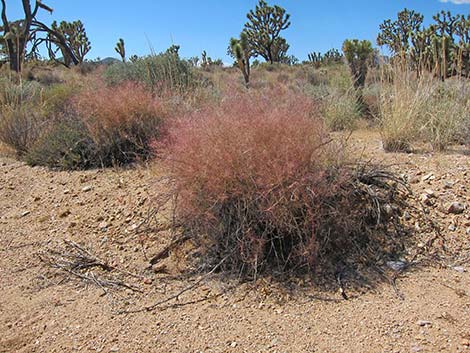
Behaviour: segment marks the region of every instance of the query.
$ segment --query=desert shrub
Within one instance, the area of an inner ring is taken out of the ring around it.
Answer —
[[[314,86],[327,85],[328,83],[328,79],[327,72],[326,70],[316,69],[310,66],[306,66],[303,70],[299,71],[300,74],[305,75],[306,80],[309,84]]]
[[[104,76],[107,83],[114,85],[129,81],[138,82],[143,84],[157,92],[164,91],[175,91],[179,92],[188,90],[200,84],[200,78],[188,62],[180,58],[177,54],[167,52],[156,55],[152,55],[145,57],[141,57],[132,62],[122,63],[115,63],[106,68],[104,72]]]
[[[97,163],[98,159],[96,146],[89,135],[87,129],[79,119],[68,118],[59,121],[42,134],[31,147],[25,157],[26,162],[32,166],[45,166],[52,168],[63,170],[74,170],[85,169],[98,166]]]
[[[98,165],[105,166],[128,163],[140,158],[148,158],[150,154],[149,143],[162,135],[162,125],[165,114],[164,107],[161,99],[156,98],[142,85],[128,82],[114,87],[108,87],[99,82],[92,86],[81,91],[74,100],[74,108],[77,115],[86,128],[91,139],[96,146],[97,151]]]
[[[67,83],[65,84],[61,84],[53,85],[44,89],[43,93],[44,109],[44,114],[51,117],[57,115],[61,115],[71,110],[71,106],[72,100],[75,94],[77,94],[79,90],[78,86],[71,83]]]
[[[6,78],[0,79],[0,141],[14,149],[18,155],[23,155],[39,136],[44,126],[46,121],[42,113],[42,108],[41,89],[35,82],[25,82],[15,83]]]
[[[162,154],[172,175],[172,191],[170,195],[174,200],[172,219],[175,226],[189,236],[198,249],[204,264],[217,264],[223,270],[251,277],[257,274],[332,268],[340,261],[346,261],[355,249],[393,249],[382,245],[394,237],[377,235],[380,228],[396,217],[381,217],[382,205],[393,203],[397,189],[387,182],[388,174],[350,166],[343,158],[343,151],[339,144],[332,142],[311,99],[298,93],[261,90],[229,95],[220,103],[194,112],[170,129],[169,140]]]
[[[383,146],[386,152],[406,152],[410,151],[412,142],[418,138],[420,125],[430,97],[430,87],[428,83],[423,80],[416,80],[412,78],[412,73],[396,70],[391,84],[388,84],[384,81],[380,97],[380,109],[379,116]]]
[[[328,127],[334,131],[345,130],[350,130],[354,129],[358,120],[361,116],[361,111],[358,102],[356,91],[353,89],[343,92],[334,89],[330,89],[330,94],[323,100],[323,116]]]
[[[350,74],[347,65],[343,64],[336,64],[338,65],[333,65],[326,68],[326,74],[328,78],[328,83],[330,86],[343,91],[346,91],[353,87],[353,82]]]
[[[288,74],[284,73],[279,73],[277,76],[277,81],[282,84],[287,84],[290,80],[290,76]]]
[[[34,72],[32,79],[36,81],[45,86],[51,86],[51,85],[63,83],[63,80],[61,76],[55,71],[52,69],[48,68],[46,69],[38,70],[35,74]]]
[[[35,111],[34,109],[27,106],[21,107],[3,107],[0,114],[0,141],[14,149],[19,156],[24,155],[35,141],[40,135],[40,131],[45,122],[41,114]]]
[[[374,83],[370,85],[366,85],[362,92],[363,102],[365,106],[365,112],[368,116],[372,122],[377,122],[379,116],[380,108],[380,88],[381,88],[380,84]]]
[[[470,119],[470,108],[469,104],[470,86],[462,82],[449,80],[445,82],[431,82],[431,92],[429,97],[429,101],[425,108],[421,130],[422,138],[427,142],[431,143],[432,147],[436,150],[442,151],[452,143],[462,139],[458,137],[464,129],[465,131],[464,122]]]
[[[450,144],[458,140],[464,124],[469,115],[468,100],[468,86],[465,82],[451,81],[442,82],[430,76],[422,76],[418,79],[413,74],[395,70],[393,79],[390,84],[384,82],[381,94],[379,115],[381,126],[384,148],[388,151],[409,151],[412,146],[412,142],[418,140],[429,143],[437,150],[443,150]]]

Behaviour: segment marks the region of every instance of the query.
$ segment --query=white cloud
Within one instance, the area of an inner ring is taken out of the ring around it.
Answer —
[[[470,0],[440,0],[440,1],[445,3],[450,2],[456,4],[470,4]]]

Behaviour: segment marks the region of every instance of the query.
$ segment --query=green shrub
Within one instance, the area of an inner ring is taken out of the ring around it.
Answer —
[[[330,94],[325,99],[323,103],[323,116],[328,127],[334,131],[345,130],[351,130],[355,128],[357,121],[361,116],[361,112],[358,103],[356,91],[352,89],[344,93],[338,90],[330,89]]]
[[[104,72],[104,78],[108,84],[115,85],[128,81],[137,82],[144,84],[149,88],[157,92],[170,90],[173,91],[183,92],[200,84],[199,78],[191,66],[187,61],[183,60],[175,53],[166,52],[156,55],[152,55],[136,59],[135,61],[124,63],[121,62],[110,65]]]
[[[11,81],[6,78],[0,79],[0,141],[15,150],[18,155],[22,155],[26,153],[28,149],[40,135],[46,124],[46,120],[42,111],[42,102],[40,86],[36,83],[30,82],[21,82],[18,84]]]
[[[423,140],[430,143],[435,150],[441,151],[445,149],[452,143],[459,140],[461,135],[461,131],[465,131],[465,124],[469,124],[470,117],[469,94],[469,85],[462,82],[449,80],[445,82],[436,82],[432,83],[432,91],[425,111],[422,123],[421,133]]]
[[[43,93],[44,107],[44,114],[47,116],[53,116],[59,114],[59,115],[68,112],[72,102],[72,98],[80,91],[76,85],[69,83],[64,84],[59,84],[50,86],[45,89]]]
[[[29,148],[41,134],[41,131],[45,124],[45,121],[41,114],[37,112],[29,104],[22,107],[2,107],[0,114],[0,141],[14,149],[17,155],[21,156],[25,154]]]
[[[76,170],[99,166],[96,147],[88,133],[84,124],[77,119],[67,119],[56,124],[39,138],[31,147],[25,159],[28,164],[34,166],[38,165],[63,170]]]

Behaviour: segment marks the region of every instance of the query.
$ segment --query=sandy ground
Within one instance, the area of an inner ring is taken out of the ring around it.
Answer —
[[[432,191],[432,197],[427,201],[432,216],[440,225],[448,247],[456,257],[446,264],[416,268],[400,277],[396,284],[405,299],[400,299],[388,283],[380,283],[374,288],[351,291],[349,300],[344,300],[336,290],[320,291],[312,288],[297,296],[261,283],[254,291],[249,283],[228,291],[229,284],[211,280],[153,311],[125,315],[116,313],[116,308],[137,308],[163,299],[194,283],[197,278],[178,277],[179,269],[169,263],[166,269],[148,268],[147,258],[161,250],[167,242],[165,235],[137,233],[135,228],[148,214],[155,189],[156,166],[148,168],[78,172],[55,172],[40,168],[31,168],[9,157],[0,157],[0,352],[447,352],[470,352],[470,156],[462,148],[435,155],[424,152],[413,154],[385,154],[381,152],[378,135],[360,132],[353,135],[359,150],[364,146],[364,157],[395,164],[395,168],[409,176],[413,190],[417,193]],[[66,239],[82,244],[114,266],[139,275],[131,283],[143,293],[135,293],[129,289],[106,293],[103,289],[66,276],[41,262],[38,256],[45,249],[58,246]],[[446,214],[445,209],[450,202],[459,202],[467,208],[460,215]]]

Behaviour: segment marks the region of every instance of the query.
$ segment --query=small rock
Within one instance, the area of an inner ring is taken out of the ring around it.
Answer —
[[[237,342],[232,342],[230,346],[233,348],[237,347]]]
[[[470,340],[468,339],[463,339],[462,341],[462,345],[466,347],[470,347]]]
[[[23,211],[25,212],[21,213],[21,217],[25,217],[29,215],[31,212],[29,211]]]
[[[153,283],[153,281],[151,279],[147,278],[145,278],[143,282],[145,283],[143,284],[149,285]]]
[[[112,347],[111,349],[110,347],[110,352],[119,352],[120,349],[117,347]]]
[[[387,204],[384,207],[384,212],[389,216],[393,216],[393,209],[391,205]]]
[[[403,214],[403,216],[404,220],[409,221],[411,218],[411,216],[409,212],[407,211],[406,210]]]
[[[447,208],[447,213],[456,214],[460,214],[464,212],[465,208],[466,207],[462,204],[458,202],[454,202],[450,204],[449,205]]]
[[[98,228],[102,230],[106,230],[109,226],[109,225],[106,221],[102,221],[104,222],[99,223]]]
[[[82,188],[83,193],[84,192],[88,192],[92,190],[93,189],[92,186],[89,185]]]
[[[452,268],[454,269],[454,270],[460,273],[465,273],[466,271],[467,270],[463,267],[461,266],[457,266]]]
[[[419,320],[418,322],[417,320],[417,325],[423,327],[427,326],[431,326],[433,324],[429,321],[423,320]]]
[[[416,353],[420,352],[424,349],[423,348],[419,346],[415,346],[411,348],[411,352]]]
[[[62,210],[59,214],[59,218],[64,218],[70,215],[71,213],[71,211],[67,209],[66,210]]]
[[[445,181],[443,182],[444,188],[449,189],[451,189],[454,185],[454,183],[449,181]]]
[[[421,179],[423,182],[426,181],[435,179],[435,177],[433,173],[430,173],[426,175],[421,178]]]
[[[434,191],[430,189],[426,189],[425,192],[425,194],[429,196],[431,198],[437,197],[436,196],[436,195]]]
[[[153,272],[158,274],[159,273],[167,273],[168,270],[166,265],[164,264],[157,264],[159,265],[154,265],[152,268]]]
[[[453,224],[449,226],[448,229],[450,231],[454,231],[458,228]]]
[[[431,205],[431,197],[427,194],[425,193],[420,196],[420,200],[423,204],[428,206]]]
[[[70,194],[68,193],[72,192],[68,189],[65,189],[67,190],[64,190],[63,194],[64,192],[64,195]]]
[[[386,263],[387,267],[391,268],[392,270],[397,271],[397,272],[402,270],[406,267],[407,263],[403,261],[387,261]]]

